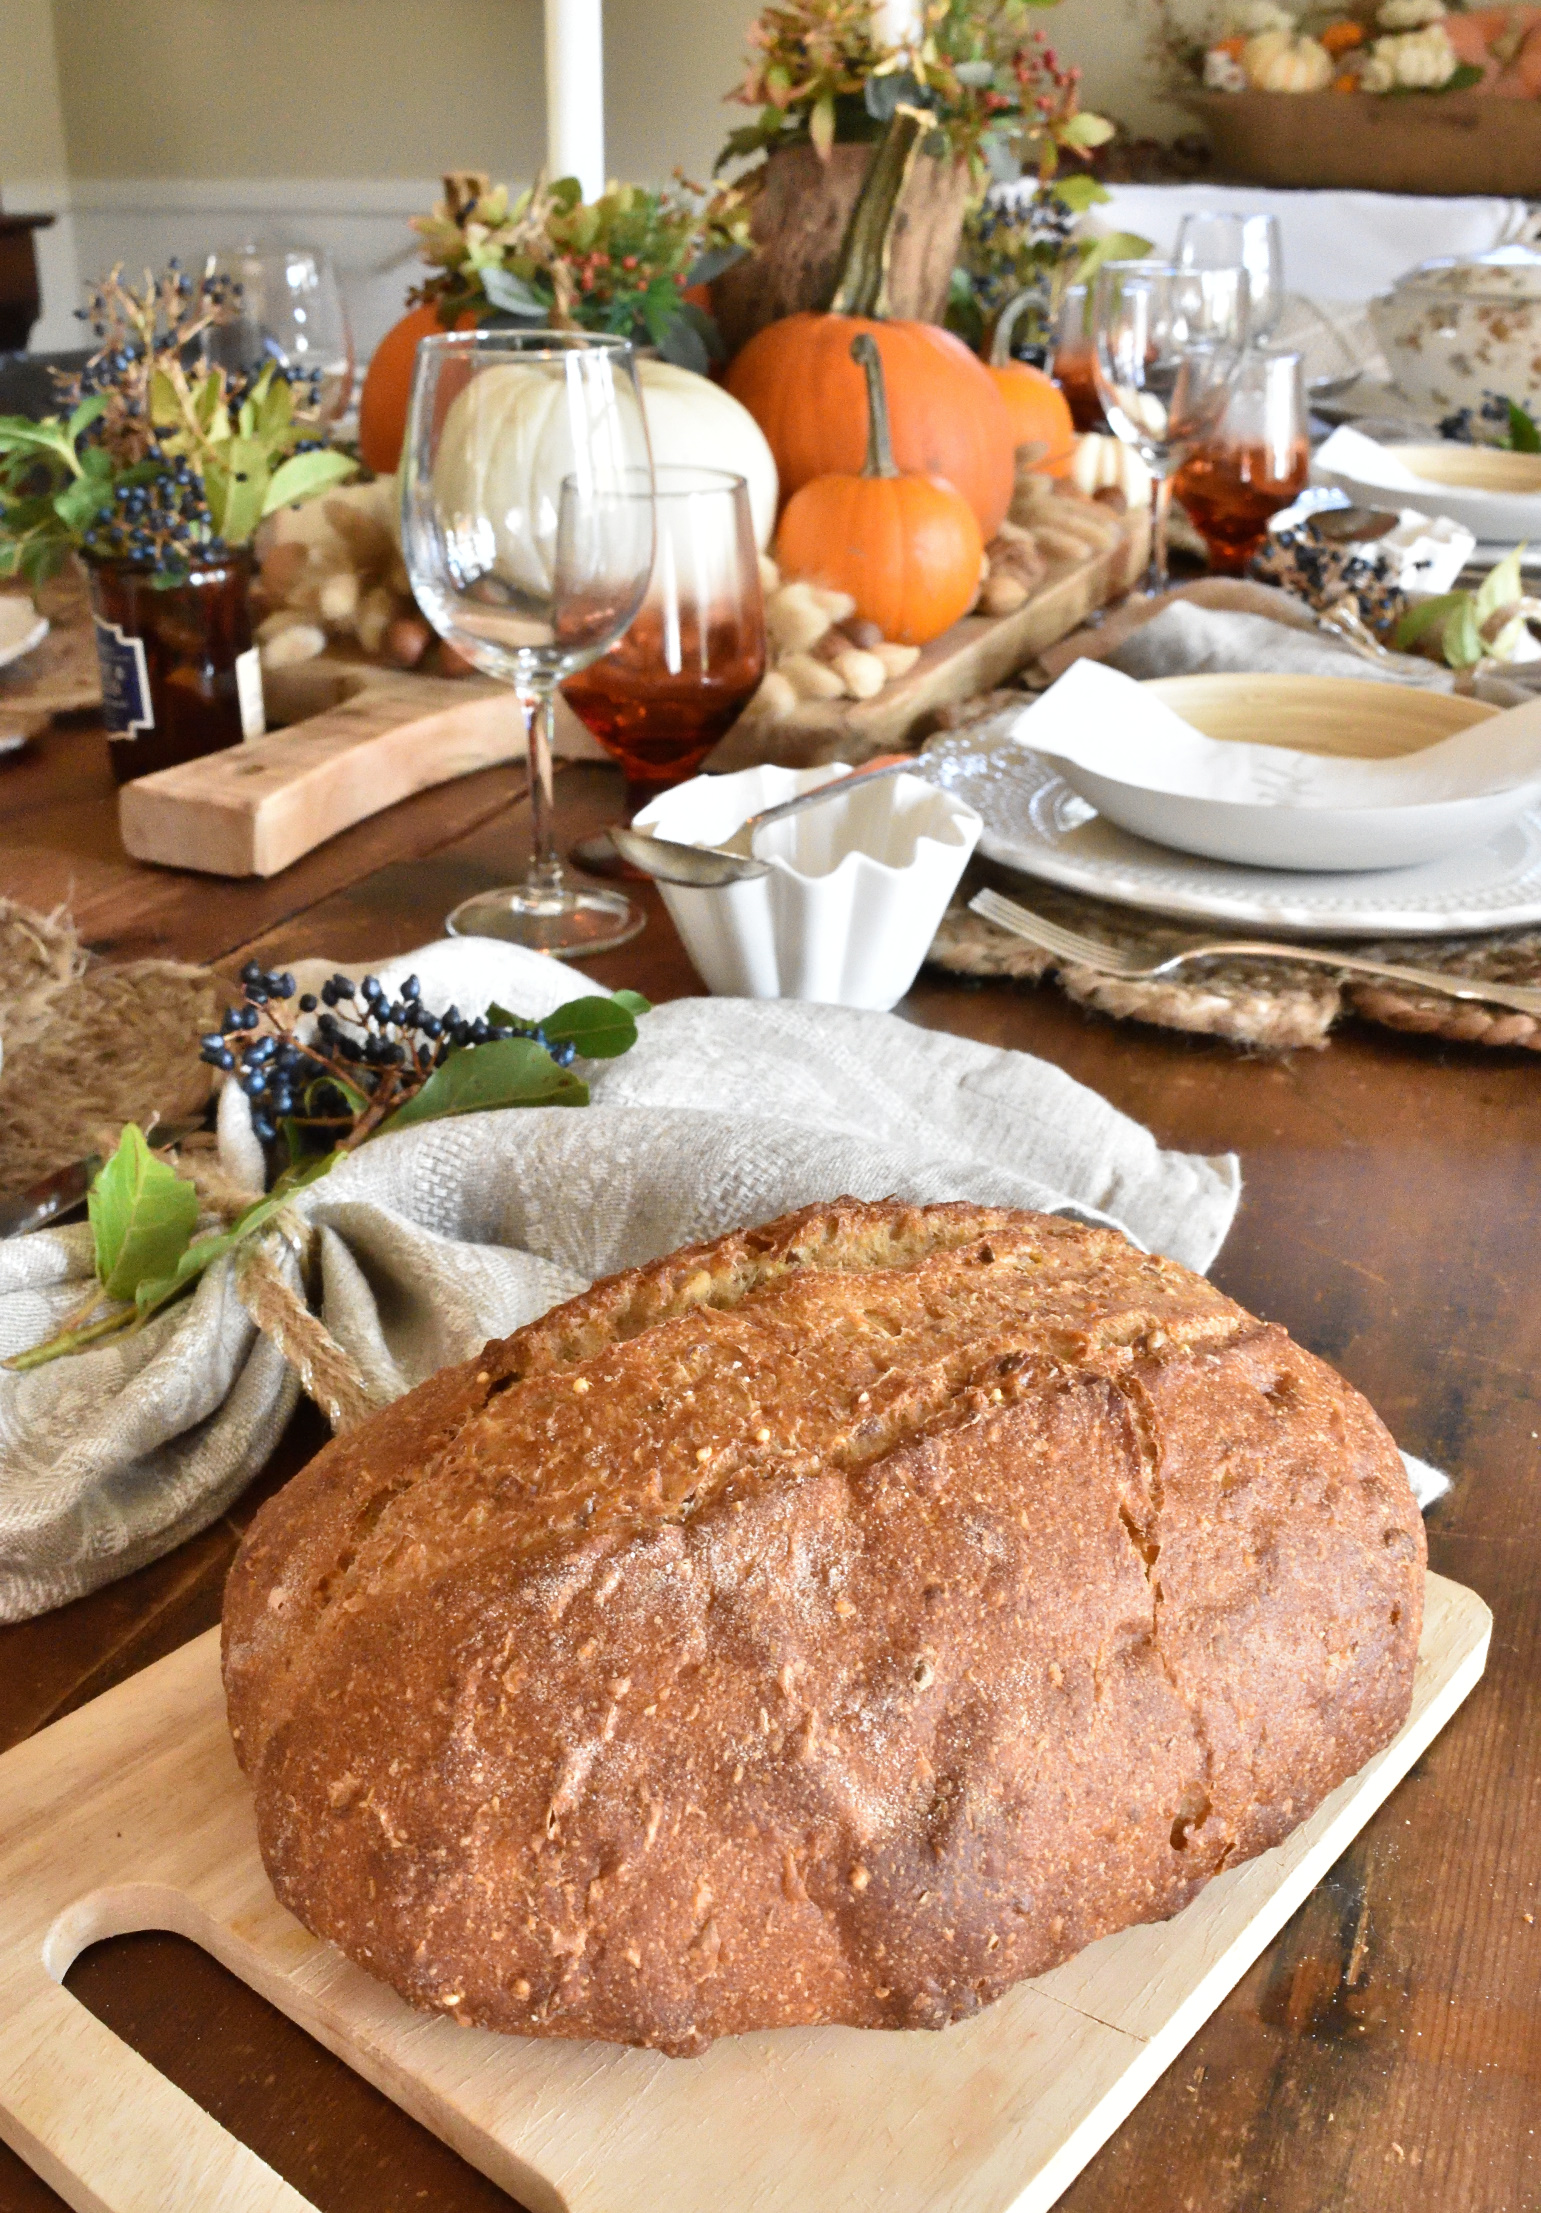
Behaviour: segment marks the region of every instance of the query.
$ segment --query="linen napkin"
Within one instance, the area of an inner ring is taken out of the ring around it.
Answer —
[[[589,1108],[498,1111],[425,1125],[370,1143],[293,1201],[293,1214],[318,1232],[323,1320],[384,1399],[572,1296],[595,1277],[839,1193],[1036,1208],[1121,1227],[1138,1242],[1202,1271],[1223,1243],[1239,1199],[1238,1162],[1161,1150],[1148,1131],[1046,1062],[872,1014],[796,1002],[680,1000],[643,1017],[632,1053],[592,1069]],[[267,1459],[296,1402],[297,1380],[239,1303],[229,1261],[210,1266],[189,1301],[131,1336],[22,1374],[0,1370],[0,1622],[42,1612],[157,1557],[217,1518]],[[569,967],[485,939],[441,942],[377,970],[389,991],[415,970],[428,1005],[475,1014],[493,1000],[537,1019],[585,987]],[[89,1232],[70,1228],[0,1244],[0,1358],[43,1340],[78,1305],[91,1271]],[[243,1095],[227,1084],[221,1102],[222,1165],[250,1186],[259,1173]],[[319,962],[295,970],[302,989],[330,968]]]
[[[1530,699],[1411,754],[1380,759],[1322,756],[1277,746],[1211,739],[1114,664],[1084,659],[1076,662],[1048,691],[1001,723],[1002,735],[1030,750],[1128,785],[1173,795],[1243,804],[1301,808],[1366,808],[1425,804],[1513,792],[1518,806],[1526,792],[1541,791],[1541,699]]]

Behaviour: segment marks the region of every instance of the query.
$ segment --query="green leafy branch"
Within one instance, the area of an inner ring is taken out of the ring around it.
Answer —
[[[624,991],[611,995],[587,995],[568,1002],[539,1024],[540,1038],[523,1019],[493,1005],[485,1019],[495,1027],[532,1032],[454,1048],[404,1097],[394,1080],[385,1096],[398,1100],[381,1119],[370,1113],[376,1102],[330,1070],[317,1080],[356,1103],[344,1136],[321,1151],[306,1151],[309,1130],[336,1127],[336,1115],[298,1116],[284,1124],[291,1160],[267,1195],[255,1201],[226,1226],[196,1234],[201,1204],[194,1184],[131,1123],[93,1183],[88,1199],[95,1279],[89,1294],[51,1338],[3,1363],[12,1370],[27,1371],[132,1332],[192,1290],[209,1267],[267,1232],[298,1193],[316,1183],[360,1143],[438,1119],[492,1109],[587,1105],[590,1088],[557,1053],[595,1059],[617,1058],[637,1041],[637,1018],[650,1010],[642,995]]]
[[[1527,618],[1541,613],[1541,602],[1525,596],[1521,562],[1523,544],[1494,566],[1476,590],[1460,590],[1433,596],[1414,605],[1400,620],[1392,641],[1400,651],[1434,646],[1448,665],[1459,671],[1471,671],[1484,662],[1509,662],[1527,633]]]

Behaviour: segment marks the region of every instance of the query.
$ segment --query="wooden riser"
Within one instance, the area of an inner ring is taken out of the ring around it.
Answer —
[[[1120,1933],[946,2032],[786,2031],[725,2040],[689,2061],[605,2045],[506,2038],[420,2015],[297,1923],[275,1900],[258,1857],[250,1798],[228,1742],[214,1630],[0,1758],[0,2135],[81,2213],[305,2213],[308,2202],[83,2008],[61,1985],[77,1953],[105,1936],[158,1927],[192,1938],[536,2213],[992,2213],[1044,2213],[1174,2058],[1403,1776],[1482,1675],[1492,1616],[1471,1591],[1431,1575],[1411,1718],[1399,1736],[1280,1847],[1220,1877],[1175,1921]]]
[[[526,736],[509,690],[490,681],[423,678],[324,660],[269,676],[270,715],[288,725],[258,740],[125,784],[118,806],[124,848],[135,859],[229,877],[270,877],[333,836],[409,795],[482,768],[524,757]],[[856,763],[915,740],[928,715],[998,684],[1134,579],[1144,559],[1144,518],[1133,517],[1117,547],[1054,572],[1036,596],[1013,616],[966,618],[926,648],[915,670],[869,702],[806,707],[790,723],[770,724],[750,709],[707,763],[713,771],[769,760],[798,766],[837,759]],[[604,757],[562,701],[558,701],[556,751],[563,758]]]

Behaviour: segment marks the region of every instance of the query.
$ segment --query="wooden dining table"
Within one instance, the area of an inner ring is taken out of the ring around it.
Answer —
[[[1449,1471],[1454,1485],[1427,1516],[1431,1566],[1480,1592],[1497,1617],[1485,1680],[1336,1866],[1059,2202],[1070,2213],[1536,2213],[1541,2197],[1541,1068],[1534,1055],[1425,1041],[1348,1024],[1324,1051],[1272,1057],[1082,1012],[1049,985],[970,984],[924,969],[897,1018],[1044,1057],[1149,1126],[1164,1146],[1240,1155],[1246,1185],[1237,1222],[1212,1271],[1221,1288],[1332,1362],[1371,1399],[1403,1447]],[[355,970],[438,937],[451,906],[517,871],[527,820],[523,770],[492,769],[421,795],[343,834],[270,881],[230,881],[133,864],[122,853],[100,729],[88,719],[52,729],[0,766],[0,895],[41,911],[67,907],[92,953],[109,962],[157,955],[234,970],[253,952],[270,965],[319,954]],[[83,1954],[67,1976],[74,1995],[327,2213],[491,2213],[510,2199],[187,1940],[154,1932],[115,1938]],[[0,1630],[0,1750],[36,1732],[216,1623],[226,1571],[250,1516],[326,1439],[322,1416],[303,1404],[269,1465],[222,1519],[160,1560],[58,1611]],[[651,886],[637,886],[648,926],[631,944],[585,964],[592,978],[661,1000],[702,990]],[[587,765],[559,772],[557,831],[568,845],[618,812],[619,776]],[[0,2143],[0,2213],[41,2213],[64,2202]],[[858,2213],[833,2175],[815,2213]]]

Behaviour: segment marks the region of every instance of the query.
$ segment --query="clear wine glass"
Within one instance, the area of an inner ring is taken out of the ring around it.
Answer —
[[[270,362],[316,378],[316,402],[324,422],[336,423],[348,409],[355,373],[354,345],[345,306],[331,263],[320,249],[246,246],[209,255],[205,273],[227,279],[236,292],[232,320],[208,328],[201,341],[205,359],[218,366],[254,374]]]
[[[1093,317],[1097,385],[1111,429],[1140,453],[1152,475],[1151,555],[1144,588],[1148,595],[1165,591],[1167,580],[1167,523],[1173,471],[1218,423],[1247,339],[1248,284],[1242,267],[1200,270],[1144,260],[1106,263],[1097,273]]]
[[[436,629],[479,669],[513,686],[528,732],[533,847],[523,882],[465,900],[447,919],[450,934],[493,936],[561,956],[581,956],[627,941],[645,918],[619,891],[569,884],[554,846],[552,823],[551,702],[557,685],[596,659],[628,629],[642,604],[653,562],[656,514],[650,493],[652,465],[635,356],[626,340],[577,332],[479,330],[429,337],[418,346],[403,454],[403,553],[417,601]]]
[[[1180,268],[1217,269],[1241,266],[1247,271],[1250,294],[1248,336],[1252,343],[1266,342],[1277,329],[1285,301],[1282,237],[1277,217],[1262,212],[1256,214],[1193,212],[1181,219],[1174,259]]]

